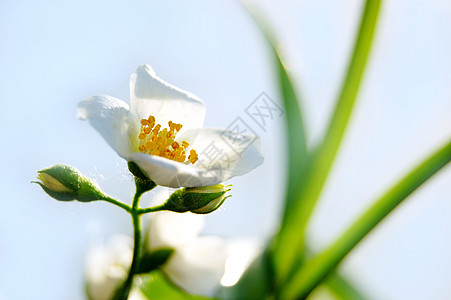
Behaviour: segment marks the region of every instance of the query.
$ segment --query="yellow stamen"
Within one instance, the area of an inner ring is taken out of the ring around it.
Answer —
[[[140,152],[158,156],[186,164],[194,164],[198,159],[198,155],[194,149],[190,149],[190,155],[186,158],[185,150],[190,144],[186,141],[181,141],[181,143],[175,141],[176,134],[182,129],[183,125],[169,121],[168,124],[169,128],[164,128],[159,124],[155,125],[155,116],[150,116],[146,119],[139,120],[141,124],[141,129],[138,137],[140,142],[138,149]]]
[[[190,150],[190,156],[189,154],[188,159],[193,165],[198,159],[198,157],[197,152],[193,149]]]

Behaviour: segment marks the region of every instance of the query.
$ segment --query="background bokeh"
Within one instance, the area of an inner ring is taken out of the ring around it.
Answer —
[[[265,164],[246,176],[231,180],[234,195],[216,212],[208,216],[205,233],[228,237],[267,238],[275,230],[282,201],[284,177],[284,138],[282,118],[274,118],[265,133],[244,113],[245,108],[264,90],[275,102],[280,100],[274,81],[274,73],[263,38],[240,4],[234,1],[36,1],[18,0],[0,2],[0,135],[1,186],[0,219],[0,299],[83,299],[83,274],[84,254],[91,245],[117,233],[132,233],[130,217],[119,209],[105,203],[62,203],[49,198],[38,186],[30,184],[39,169],[58,163],[70,164],[97,181],[106,192],[127,202],[133,194],[133,183],[124,162],[87,123],[76,120],[76,105],[81,99],[94,94],[107,94],[127,100],[129,76],[139,64],[151,64],[161,78],[195,94],[205,101],[207,108],[206,126],[226,127],[240,116],[261,136]],[[380,21],[370,62],[353,119],[310,229],[310,239],[315,249],[325,247],[369,203],[413,164],[451,136],[451,2],[444,0],[388,0],[383,2]],[[451,299],[451,170],[449,165],[391,215],[345,260],[340,269],[371,299]],[[277,32],[289,59],[288,67],[296,76],[302,96],[310,142],[314,145],[323,132],[341,82],[360,16],[362,1],[352,0],[288,1],[259,1],[259,6]]]

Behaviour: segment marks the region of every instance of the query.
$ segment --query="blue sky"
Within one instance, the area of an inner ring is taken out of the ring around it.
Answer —
[[[116,233],[131,233],[131,221],[122,211],[103,203],[83,204],[55,202],[29,181],[35,178],[37,170],[58,163],[71,164],[96,180],[106,192],[127,202],[132,196],[133,185],[125,164],[88,124],[76,119],[76,104],[92,94],[106,94],[128,100],[129,76],[139,64],[151,64],[161,78],[195,94],[205,101],[207,108],[206,126],[226,127],[237,117],[246,117],[245,109],[263,90],[276,101],[281,100],[274,85],[273,71],[265,45],[255,26],[237,2],[231,1],[96,1],[5,1],[0,12],[0,98],[3,109],[0,118],[2,145],[0,154],[3,171],[0,176],[3,197],[0,218],[0,299],[26,299],[38,294],[47,299],[82,299],[83,256],[90,245]],[[445,1],[384,1],[373,54],[350,128],[310,230],[310,238],[316,249],[324,247],[366,206],[414,163],[451,136],[451,58],[451,6]],[[447,167],[393,214],[344,262],[341,270],[365,291],[374,295],[374,299],[448,299],[451,295],[448,280],[451,276],[451,217],[451,169]],[[335,100],[353,40],[362,2],[355,0],[323,1],[260,1],[260,5],[282,40],[301,93],[311,142],[315,143],[321,135]],[[283,120],[275,118],[266,132],[254,128],[261,138],[265,164],[250,174],[230,181],[233,185],[233,195],[218,212],[208,216],[206,233],[232,237],[264,238],[269,236],[277,223],[283,189]]]

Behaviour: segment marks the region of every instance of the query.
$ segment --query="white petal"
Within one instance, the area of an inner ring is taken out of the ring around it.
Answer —
[[[199,98],[192,94],[182,90],[160,79],[149,65],[142,65],[131,75],[130,88],[130,103],[132,111],[140,118],[147,118],[152,114],[158,123],[165,127],[170,120],[176,123],[180,123],[185,127],[181,130],[192,128],[202,127],[205,116],[205,108],[204,104]]]
[[[202,173],[203,176],[217,178],[219,183],[227,180],[233,177],[245,174],[262,164],[264,160],[260,150],[260,140],[258,136],[242,135],[237,135],[232,132],[223,129],[209,128],[203,128],[189,130],[180,136],[180,140],[186,140],[191,142],[190,147],[197,151],[199,159],[194,165],[197,168],[208,171]]]
[[[110,240],[107,245],[97,245],[90,249],[87,256],[86,263],[86,269],[87,291],[90,299],[95,300],[110,300],[116,290],[125,279],[132,260],[132,246],[133,242],[131,237],[123,235],[117,235]]]
[[[134,286],[133,286],[131,290],[127,300],[148,300],[148,299],[141,291],[138,287]]]
[[[178,248],[195,239],[200,232],[204,224],[204,220],[203,216],[190,213],[178,213],[162,211],[163,212],[155,212],[151,214],[148,219],[148,239],[147,248],[152,251],[161,248],[169,247],[170,248]]]
[[[236,240],[232,241],[228,241],[228,249],[229,253],[225,265],[225,270],[224,275],[221,279],[221,286],[232,286],[236,284],[242,275],[249,266],[253,261],[264,249],[263,244],[255,240]]]
[[[193,165],[187,165],[164,158],[156,156],[136,152],[132,154],[130,159],[136,163],[154,182],[161,186],[176,188],[181,187],[208,186],[217,184],[222,182],[222,178],[216,177],[216,173],[211,173],[204,169],[198,168]]]
[[[224,273],[225,263],[227,256],[227,246],[224,240],[218,237],[199,237],[183,247],[178,249],[163,267],[164,271],[175,284],[192,294],[208,296],[214,296],[216,290],[219,286],[220,280]]]
[[[113,254],[114,264],[123,268],[124,269],[128,269],[131,263],[133,256],[132,252],[133,246],[133,239],[127,235],[118,234],[109,239],[108,246],[112,254]]]
[[[78,118],[84,120],[89,120],[90,124],[97,130],[114,150],[122,157],[126,159],[130,156],[134,148],[134,143],[137,143],[137,137],[139,130],[137,127],[138,121],[131,116],[128,105],[122,100],[106,95],[97,95],[86,98],[78,104]]]

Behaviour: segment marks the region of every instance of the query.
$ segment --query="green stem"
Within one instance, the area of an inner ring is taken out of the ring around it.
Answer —
[[[138,209],[137,212],[139,215],[146,214],[146,213],[159,211],[166,210],[166,206],[165,203],[163,204],[152,207],[142,209]]]
[[[133,280],[134,275],[138,272],[141,256],[141,229],[139,209],[139,201],[141,196],[145,191],[141,190],[137,185],[137,189],[133,201],[132,207],[130,213],[132,217],[134,232],[134,244],[133,257],[129,272],[127,277],[124,283],[118,291],[114,299],[117,300],[125,300],[127,299],[132,286]]]
[[[133,208],[126,204],[125,204],[114,199],[109,197],[105,198],[100,200],[105,201],[115,205],[121,208],[130,213],[131,213],[132,209]]]
[[[300,267],[295,270],[291,279],[287,281],[281,293],[281,298],[286,299],[296,299],[306,297],[344,258],[370,231],[404,200],[421,185],[443,167],[451,161],[451,142],[449,142],[414,169],[380,198],[349,227],[334,243]]]
[[[334,161],[348,124],[357,96],[369,55],[375,31],[381,0],[367,0],[364,9],[357,38],[355,44],[354,51],[351,59],[343,86],[325,136],[322,143],[312,156],[303,182],[298,182],[302,187],[286,214],[279,234],[276,238],[274,253],[274,259],[276,268],[277,286],[282,286],[284,281],[288,278],[294,266],[298,264],[302,249],[304,249],[306,229]]]

